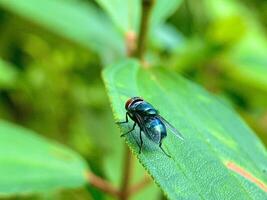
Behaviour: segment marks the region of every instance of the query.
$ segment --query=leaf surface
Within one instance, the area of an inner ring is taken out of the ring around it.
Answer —
[[[253,132],[240,118],[234,111],[202,88],[178,75],[160,68],[142,69],[136,60],[124,60],[105,69],[103,73],[104,81],[108,91],[116,120],[121,121],[125,119],[125,112],[124,105],[127,99],[134,96],[141,96],[157,108],[163,117],[166,119],[182,133],[185,138],[185,141],[180,140],[168,130],[168,137],[163,141],[163,147],[173,158],[169,158],[162,153],[158,146],[150,141],[143,134],[144,144],[142,154],[138,155],[139,129],[137,129],[126,137],[126,141],[130,147],[137,156],[139,160],[161,188],[170,199],[233,199],[237,200],[254,199],[262,200],[267,198],[267,188],[266,184],[267,180],[266,172],[267,164],[267,156],[265,148]],[[133,124],[131,122],[127,125],[120,127],[124,133],[131,128]]]
[[[84,161],[79,155],[63,146],[62,145],[51,142],[36,135],[31,131],[1,120],[0,123],[0,195],[7,195],[24,194],[48,191],[63,188],[73,188],[80,187],[86,183],[86,173],[88,169]]]

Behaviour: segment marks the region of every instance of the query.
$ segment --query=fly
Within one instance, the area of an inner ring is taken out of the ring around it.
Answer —
[[[139,147],[139,153],[141,153],[142,147],[143,146],[142,131],[146,136],[146,137],[155,143],[158,144],[163,153],[169,157],[171,157],[165,151],[162,147],[162,141],[167,135],[167,131],[166,126],[179,138],[183,140],[184,139],[180,132],[166,120],[161,116],[160,116],[158,111],[149,103],[143,100],[142,98],[138,97],[132,97],[125,103],[126,115],[126,120],[121,122],[116,122],[119,124],[128,123],[128,117],[130,117],[134,122],[132,129],[121,135],[122,137],[133,131],[135,129],[136,125],[138,125],[140,130],[139,134],[140,140],[140,145],[137,143]]]

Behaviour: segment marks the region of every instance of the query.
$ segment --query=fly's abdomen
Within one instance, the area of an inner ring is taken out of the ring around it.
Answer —
[[[163,138],[167,135],[166,128],[164,124],[161,120],[156,117],[149,117],[145,119],[145,123],[146,131],[144,131],[144,132],[148,138],[154,142],[159,144]]]

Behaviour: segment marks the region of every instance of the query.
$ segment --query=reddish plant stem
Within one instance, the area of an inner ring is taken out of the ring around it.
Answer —
[[[90,172],[87,172],[86,175],[88,182],[93,186],[99,189],[104,192],[113,196],[118,197],[120,196],[120,191],[114,187],[109,183],[105,180],[100,177],[99,177],[94,174]]]
[[[91,172],[87,172],[86,175],[88,183],[98,189],[104,192],[120,199],[127,199],[130,197],[129,196],[133,195],[151,183],[151,179],[149,176],[145,175],[145,177],[140,182],[133,186],[129,188],[129,184],[131,172],[128,171],[131,170],[131,161],[128,160],[127,162],[128,164],[125,163],[125,166],[127,166],[127,172],[128,170],[127,176],[124,176],[122,186],[123,190],[119,190],[113,186],[108,182],[100,177]],[[127,155],[129,154],[126,151]],[[132,156],[130,159],[132,160]],[[129,149],[128,152],[130,152]],[[126,171],[123,172],[126,173]]]
[[[122,180],[121,182],[120,197],[119,199],[122,200],[127,200],[129,196],[128,193],[129,187],[132,171],[132,162],[133,160],[132,155],[128,147],[125,144],[125,149],[124,166]]]
[[[126,45],[127,56],[130,57],[134,56],[134,52],[136,51],[136,33],[133,31],[131,30],[127,32],[125,37],[125,41]]]

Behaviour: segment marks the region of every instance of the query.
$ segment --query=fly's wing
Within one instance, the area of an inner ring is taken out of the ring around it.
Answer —
[[[161,140],[161,136],[160,134],[156,134],[148,128],[147,128],[143,119],[143,117],[139,116],[141,115],[136,114],[136,117],[139,123],[139,125],[142,130],[148,138],[154,142],[159,144]]]
[[[184,138],[180,132],[173,126],[165,119],[161,116],[159,115],[158,114],[158,118],[162,120],[165,124],[166,126],[167,124],[167,126],[179,139],[184,140]]]

